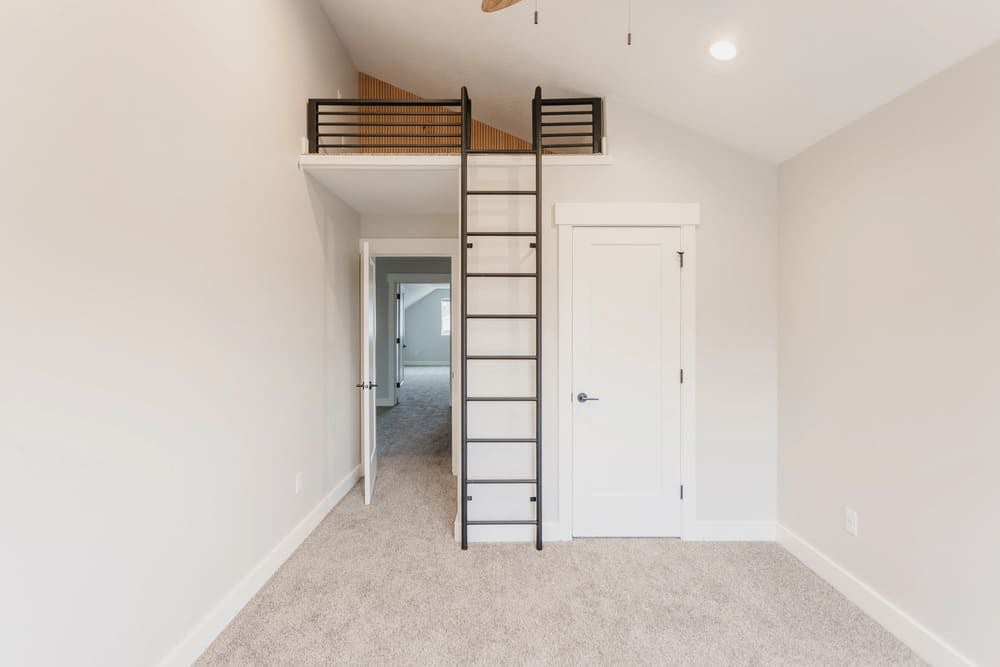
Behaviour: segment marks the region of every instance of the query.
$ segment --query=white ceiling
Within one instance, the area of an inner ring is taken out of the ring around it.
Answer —
[[[401,214],[420,215],[457,214],[459,207],[460,179],[457,165],[438,168],[414,169],[404,166],[369,169],[349,165],[345,168],[306,167],[306,171],[320,183],[357,212],[376,215]]]
[[[533,0],[491,15],[480,12],[480,0],[321,0],[358,69],[427,97],[457,97],[461,84],[469,87],[476,117],[526,136],[534,87],[541,84],[545,96],[584,95],[618,99],[769,160],[782,161],[954,63],[1000,39],[1000,0],[632,0],[633,46],[625,47],[627,0],[540,0],[540,25],[532,25]],[[734,40],[742,53],[730,63],[715,62],[707,53],[708,44],[721,37]]]

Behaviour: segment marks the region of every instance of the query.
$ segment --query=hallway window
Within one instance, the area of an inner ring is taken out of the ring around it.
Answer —
[[[450,303],[450,299],[442,299],[440,303],[441,315],[441,336],[450,336],[451,324]]]

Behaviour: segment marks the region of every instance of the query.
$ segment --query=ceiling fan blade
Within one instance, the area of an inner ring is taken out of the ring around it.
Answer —
[[[521,1],[522,0],[482,0],[482,12],[495,12],[509,7]]]

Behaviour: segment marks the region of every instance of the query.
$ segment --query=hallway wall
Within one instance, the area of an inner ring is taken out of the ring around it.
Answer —
[[[451,359],[451,336],[441,334],[441,315],[442,303],[450,300],[450,290],[446,288],[437,288],[414,303],[407,303],[404,298],[406,330],[404,340],[407,346],[404,351],[404,363],[409,366],[449,366]]]
[[[354,95],[357,74],[320,7],[312,1],[173,0],[169,2],[5,0],[0,8],[0,146],[0,377],[0,523],[3,527],[0,665],[153,665],[187,637],[192,651],[278,557],[285,539],[359,464],[356,376],[358,215],[315,191],[296,168],[308,96]],[[193,657],[182,651],[173,657],[182,664]],[[302,472],[302,489],[295,494],[295,475]],[[343,414],[330,416],[330,404],[342,406]]]

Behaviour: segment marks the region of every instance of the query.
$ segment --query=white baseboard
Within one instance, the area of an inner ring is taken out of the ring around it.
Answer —
[[[300,545],[330,511],[351,489],[361,476],[361,468],[359,464],[346,476],[260,561],[238,582],[159,663],[159,667],[186,667],[194,663],[201,654]]]
[[[379,398],[377,396],[376,401],[376,406],[381,407],[393,407],[395,404],[391,398],[387,397],[383,397]]]
[[[777,540],[786,549],[827,582],[908,646],[923,659],[936,666],[953,665],[974,665],[971,660],[863,581],[841,566],[791,530],[778,524],[777,529]]]
[[[692,528],[686,531],[683,539],[689,541],[775,541],[775,523],[768,521],[697,521]],[[475,528],[475,539],[470,534],[470,542],[508,542],[533,540],[533,529],[529,527],[518,527],[488,526]],[[569,541],[573,539],[571,527],[558,521],[543,521],[543,537],[545,541]],[[455,523],[455,539],[460,540],[460,522],[456,514]]]
[[[771,521],[706,521],[694,521],[692,525],[684,527],[683,539],[687,541],[775,541],[775,523]]]

